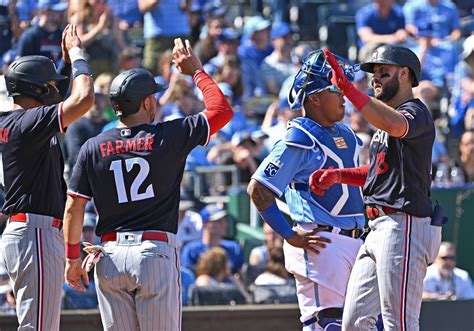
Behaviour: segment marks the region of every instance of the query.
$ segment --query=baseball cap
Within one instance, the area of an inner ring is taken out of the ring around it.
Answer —
[[[217,221],[227,216],[228,215],[227,211],[216,204],[210,204],[203,208],[200,214],[204,223]]]
[[[38,3],[37,8],[40,9],[50,9],[56,11],[63,11],[67,9],[69,5],[67,2],[60,2],[60,0],[39,0]]]
[[[251,35],[256,32],[264,30],[270,27],[271,26],[271,22],[269,20],[265,20],[263,17],[259,16],[253,16],[245,22],[244,29],[244,33],[247,35]]]
[[[464,60],[470,55],[474,52],[474,35],[472,35],[465,39],[465,40],[463,43],[463,51],[461,55],[462,59]]]
[[[288,34],[293,32],[289,24],[285,22],[280,22],[282,23],[278,23],[273,26],[271,32],[271,37],[272,39],[279,38],[286,36]]]
[[[246,131],[238,131],[232,135],[231,142],[232,145],[234,146],[238,146],[242,144],[247,141],[249,141],[255,144],[255,142],[252,137],[250,133]]]
[[[234,41],[239,39],[240,37],[240,35],[238,31],[232,28],[224,28],[218,38],[218,40],[222,42],[229,41]]]

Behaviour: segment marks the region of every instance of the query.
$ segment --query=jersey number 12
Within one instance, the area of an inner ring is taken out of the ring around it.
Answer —
[[[127,203],[128,200],[122,168],[122,161],[125,161],[126,171],[130,172],[134,166],[134,165],[138,165],[140,169],[137,175],[133,181],[130,188],[130,195],[131,201],[137,201],[146,199],[154,197],[154,192],[152,184],[148,185],[144,193],[137,193],[140,187],[147,177],[149,173],[150,168],[149,164],[145,159],[138,157],[124,160],[118,160],[112,161],[109,170],[113,171],[119,203]]]

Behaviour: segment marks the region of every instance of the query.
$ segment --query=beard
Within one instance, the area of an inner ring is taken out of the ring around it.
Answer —
[[[396,74],[387,82],[386,86],[381,88],[381,92],[379,92],[379,93],[374,90],[375,95],[376,99],[380,100],[381,101],[386,102],[390,100],[398,93],[399,89],[399,83],[397,75]]]

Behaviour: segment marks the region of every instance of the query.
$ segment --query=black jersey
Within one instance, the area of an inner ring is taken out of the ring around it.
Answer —
[[[403,137],[398,138],[392,137],[382,130],[377,130],[372,139],[370,150],[370,165],[366,182],[363,191],[365,204],[374,204],[391,207],[419,217],[427,217],[432,215],[432,209],[430,197],[431,177],[431,165],[432,149],[435,137],[435,129],[433,120],[427,107],[418,99],[412,99],[396,108],[405,118],[407,122],[407,131]]]
[[[89,199],[93,197],[99,216],[96,232],[99,236],[112,231],[125,231],[158,230],[176,233],[178,224],[178,208],[180,197],[180,186],[187,156],[196,145],[207,143],[209,132],[207,118],[203,113],[158,124],[145,124],[128,128],[115,128],[90,139],[82,146],[70,180],[69,194],[83,197]]]
[[[63,178],[64,164],[61,151],[56,134],[63,130],[61,121],[62,103],[58,105],[43,106],[26,110],[18,110],[0,113],[0,147],[1,159],[0,173],[6,196],[2,212],[9,215],[16,213],[33,213],[62,219],[64,211],[66,196],[66,185]]]

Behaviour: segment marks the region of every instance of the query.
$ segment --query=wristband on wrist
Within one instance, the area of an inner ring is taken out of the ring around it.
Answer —
[[[72,71],[73,79],[77,78],[80,75],[85,75],[92,76],[92,73],[90,68],[87,62],[83,59],[79,59],[72,62]]]
[[[287,221],[282,214],[275,203],[270,206],[264,210],[259,213],[266,223],[276,232],[286,240],[296,233],[292,230]]]
[[[66,243],[65,246],[65,250],[66,258],[70,260],[80,259],[80,243],[74,244]]]
[[[351,86],[343,91],[344,95],[349,99],[356,109],[360,111],[370,100],[370,97],[366,94],[360,91],[351,84]]]
[[[86,60],[84,53],[84,52],[81,48],[77,47],[73,47],[72,49],[68,51],[69,57],[70,58],[72,63],[77,60],[82,59],[82,60]]]

